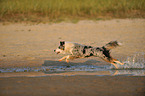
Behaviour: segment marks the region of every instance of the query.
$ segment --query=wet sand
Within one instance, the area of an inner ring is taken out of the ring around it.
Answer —
[[[96,22],[90,21],[81,21],[76,24],[68,23],[46,24],[36,24],[38,25],[30,24],[23,24],[25,23],[19,24],[20,23],[12,24],[6,24],[0,23],[0,68],[23,67],[49,66],[58,65],[62,66],[66,66],[66,63],[53,64],[52,61],[56,61],[64,55],[56,55],[53,51],[58,45],[60,40],[64,40],[88,45],[97,46],[102,46],[109,42],[109,41],[116,40],[120,41],[123,45],[120,47],[116,48],[111,51],[114,58],[121,59],[125,59],[129,56],[133,55],[137,52],[145,52],[145,19],[115,19],[117,20],[97,21]],[[83,75],[73,76],[46,76],[42,77],[45,73],[39,74],[41,73],[31,73],[23,72],[22,75],[18,72],[14,73],[16,74],[10,73],[0,73],[1,78],[0,79],[0,96],[45,96],[124,96],[144,96],[145,84],[144,85],[145,77],[143,76],[102,76],[88,75],[85,72]],[[73,61],[67,65],[86,65],[88,64],[100,66],[105,65],[110,65],[98,58],[88,58],[86,59],[78,59]]]
[[[5,78],[0,78],[0,95],[3,96],[143,96],[145,95],[144,93],[145,87],[144,85],[145,77],[141,77],[135,76],[136,77],[130,76],[99,76],[101,77],[95,76],[49,76],[47,77],[31,77]]]

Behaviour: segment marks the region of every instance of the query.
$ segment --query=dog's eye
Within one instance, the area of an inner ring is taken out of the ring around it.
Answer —
[[[61,46],[57,47],[60,49],[61,49]]]

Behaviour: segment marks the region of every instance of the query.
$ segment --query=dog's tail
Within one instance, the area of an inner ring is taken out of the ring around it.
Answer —
[[[102,46],[106,48],[106,50],[110,50],[118,46],[122,45],[122,44],[116,41],[112,41],[108,43],[104,46]]]

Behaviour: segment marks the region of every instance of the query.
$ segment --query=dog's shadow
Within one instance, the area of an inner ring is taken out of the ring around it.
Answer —
[[[58,62],[60,61],[56,61],[46,60],[43,62],[45,63],[41,65],[43,66],[70,66],[83,65],[94,65],[98,63],[100,63],[100,61],[98,61],[91,59],[92,60],[88,60],[84,62],[77,62],[79,63],[74,62],[70,62],[68,63],[64,61]]]

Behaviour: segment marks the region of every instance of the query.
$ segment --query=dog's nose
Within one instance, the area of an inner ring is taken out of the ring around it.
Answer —
[[[55,49],[54,52],[56,51]]]

